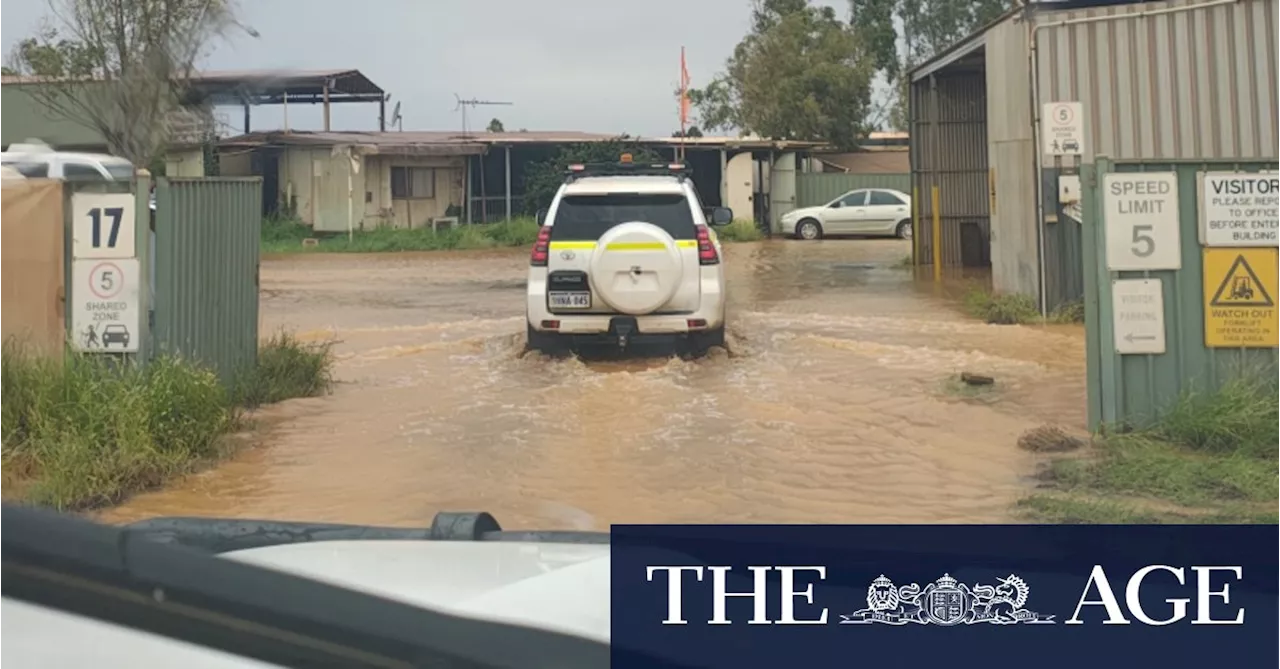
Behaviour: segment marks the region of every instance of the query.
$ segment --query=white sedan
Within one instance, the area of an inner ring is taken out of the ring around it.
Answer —
[[[809,240],[818,239],[826,235],[883,235],[911,239],[911,197],[895,189],[854,189],[825,205],[797,209],[782,215],[781,226],[783,234]]]

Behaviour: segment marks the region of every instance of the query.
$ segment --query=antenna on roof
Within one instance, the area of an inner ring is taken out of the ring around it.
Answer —
[[[465,138],[468,134],[467,119],[467,107],[486,106],[512,106],[514,102],[482,100],[473,98],[471,99],[463,99],[455,93],[456,104],[455,111],[461,111],[462,115],[462,134]]]
[[[402,131],[403,129],[402,125],[401,102],[397,101],[393,109],[391,120],[391,125],[397,127],[397,130]]]

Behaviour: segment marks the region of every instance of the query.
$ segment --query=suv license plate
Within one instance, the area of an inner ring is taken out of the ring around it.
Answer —
[[[588,292],[551,292],[548,297],[549,307],[554,308],[577,309],[587,309],[591,307],[591,294]]]

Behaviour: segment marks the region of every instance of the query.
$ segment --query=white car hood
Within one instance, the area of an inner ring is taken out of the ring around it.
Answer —
[[[824,206],[816,206],[812,207],[808,207],[795,209],[788,212],[784,217],[789,220],[797,220],[802,217],[811,216],[817,217],[826,207]]]
[[[608,544],[560,544],[493,541],[369,541],[365,540],[284,545],[225,553],[219,557],[286,572],[452,614],[550,630],[610,643],[610,565]],[[89,666],[126,669],[181,666],[189,669],[260,668],[272,665],[8,599],[3,603],[3,661],[14,666],[69,667]]]

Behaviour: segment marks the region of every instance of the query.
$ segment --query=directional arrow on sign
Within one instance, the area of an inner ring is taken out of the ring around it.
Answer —
[[[1157,337],[1154,335],[1136,335],[1132,333],[1127,333],[1124,338],[1129,342],[1132,343],[1136,341],[1154,341]]]

